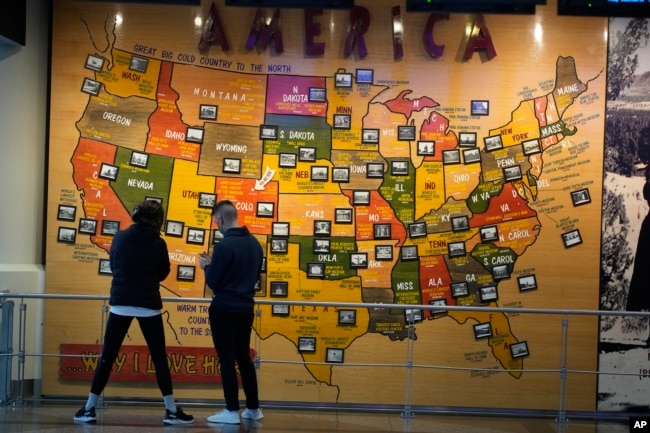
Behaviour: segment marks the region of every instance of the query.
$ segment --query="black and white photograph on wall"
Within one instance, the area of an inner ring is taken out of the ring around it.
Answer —
[[[97,81],[92,80],[88,78],[84,78],[81,90],[81,92],[96,96],[99,94],[101,83]]]
[[[582,239],[580,233],[578,229],[574,229],[561,234],[563,241],[565,247],[572,247],[578,245],[582,243]]]
[[[384,174],[384,164],[382,163],[367,163],[366,166],[366,177],[369,178],[383,178]]]
[[[105,59],[102,57],[97,56],[93,55],[88,55],[85,64],[85,68],[98,72],[101,72]]]
[[[64,205],[60,204],[58,207],[57,219],[67,221],[75,221],[76,217],[76,212],[77,208],[76,206]]]
[[[199,144],[203,143],[204,130],[202,128],[188,127],[186,130],[186,137],[185,141],[190,143],[194,143]]]
[[[76,239],[76,235],[77,231],[73,228],[63,227],[58,227],[58,234],[57,241],[63,243],[75,244]]]
[[[417,155],[422,156],[431,156],[435,154],[435,142],[433,141],[418,141],[417,146]]]
[[[204,192],[199,192],[199,196],[198,207],[201,208],[210,208],[210,209],[215,205],[216,201],[216,194]]]
[[[374,70],[372,69],[361,69],[357,68],[356,71],[356,80],[357,84],[373,84],[373,80]]]
[[[465,255],[466,253],[465,242],[463,241],[458,241],[456,242],[449,242],[448,245],[448,255],[450,258],[455,257],[460,257]]]
[[[460,281],[456,282],[452,282],[450,285],[451,292],[453,297],[455,298],[469,295],[469,286],[468,282],[464,281]]]
[[[373,226],[373,233],[374,239],[391,239],[391,223],[374,223]]]
[[[338,323],[342,325],[352,325],[356,324],[356,310],[350,309],[339,309],[338,312]]]
[[[288,237],[290,234],[290,222],[273,222],[272,225],[272,236],[277,238],[282,237]]]
[[[398,140],[403,141],[411,141],[415,140],[416,131],[415,126],[398,126],[397,133]]]
[[[429,310],[431,314],[432,315],[437,318],[445,315],[449,312],[447,311],[449,310],[441,308],[435,309],[437,308],[431,308],[433,309]],[[429,305],[434,306],[442,307],[447,306],[447,302],[445,298],[441,299],[433,299],[429,301]]]
[[[272,315],[275,316],[288,316],[290,315],[290,311],[289,307],[291,307],[287,304],[273,304],[272,307]]]
[[[588,188],[584,188],[571,192],[571,198],[574,206],[578,206],[587,204],[591,202],[591,199]]]
[[[180,221],[172,220],[166,220],[165,233],[168,236],[178,237],[182,237],[184,229],[184,222]]]
[[[148,159],[149,155],[145,153],[134,151],[132,151],[130,161],[130,165],[143,168],[146,168],[148,164]]]
[[[275,205],[273,202],[258,202],[256,208],[256,216],[264,218],[273,218]]]
[[[272,238],[271,240],[270,251],[273,254],[284,254],[288,252],[288,239],[284,238]]]
[[[329,220],[315,220],[314,223],[314,236],[330,236],[331,234],[331,221]]]
[[[492,226],[485,226],[480,228],[480,237],[482,242],[490,242],[497,241],[499,238],[498,233],[498,229],[496,225]]]
[[[350,171],[349,167],[332,167],[332,182],[343,183],[348,183],[349,181],[349,177]]]
[[[415,222],[408,225],[409,237],[414,238],[423,237],[427,236],[426,223],[422,221],[423,222]]]
[[[348,224],[352,223],[352,220],[353,212],[351,208],[335,208],[335,223],[344,224]]]
[[[407,176],[409,172],[409,162],[407,161],[391,161],[391,175],[396,176]]]
[[[484,137],[484,141],[485,151],[490,152],[504,148],[503,147],[503,145],[501,135],[495,135],[494,136],[490,136]]]
[[[81,218],[79,222],[79,226],[78,227],[79,233],[87,234],[91,235],[95,235],[97,230],[97,220],[93,219],[83,218]]]
[[[147,68],[148,64],[148,59],[134,55],[134,56],[131,57],[129,65],[129,69],[138,72],[142,73],[146,73]]]
[[[298,154],[298,159],[299,161],[308,162],[312,162],[316,161],[316,148],[314,147],[299,147]]]
[[[336,73],[335,76],[335,82],[334,84],[335,88],[351,88],[352,86],[352,74],[350,73]]]
[[[350,268],[367,268],[368,266],[368,258],[367,253],[351,253],[350,256]]]
[[[262,124],[261,126],[260,124],[259,134],[259,138],[262,140],[277,140],[278,134],[278,126],[276,125],[270,125]]]
[[[117,166],[109,165],[111,164],[102,163],[100,169],[99,177],[105,179],[109,180],[113,180],[113,181],[117,179],[118,172],[118,168]]]
[[[222,173],[235,174],[239,174],[241,170],[241,159],[235,158],[224,158],[223,161]]]
[[[522,175],[521,168],[518,164],[513,166],[503,168],[503,172],[505,181],[508,182],[522,179]]]
[[[464,164],[469,164],[480,163],[481,161],[480,149],[478,148],[470,148],[468,149],[463,149],[463,158]]]
[[[489,101],[485,100],[471,100],[471,116],[485,116],[489,115]]]
[[[271,281],[270,286],[270,297],[288,297],[288,281]]]
[[[203,245],[205,241],[205,230],[200,228],[196,228],[188,227],[188,229],[186,241],[188,244],[192,244]]]
[[[107,236],[114,236],[119,231],[120,227],[120,221],[114,220],[102,220],[101,234]]]
[[[530,355],[529,354],[527,343],[526,341],[520,341],[522,342],[512,343],[510,346],[510,350],[512,358],[517,358],[522,357]]]
[[[482,303],[490,302],[498,300],[498,291],[496,285],[489,285],[487,286],[479,287],[479,296]]]
[[[460,216],[454,217],[451,218],[452,231],[456,232],[460,231],[464,231],[469,229],[469,220],[468,216],[464,215]]]
[[[524,291],[532,290],[537,289],[536,277],[534,273],[530,275],[518,276],[518,283],[519,291],[523,292]]]
[[[523,154],[527,156],[534,154],[541,153],[541,143],[539,139],[530,139],[532,140],[528,140],[521,142],[522,146]]]
[[[161,197],[149,196],[145,196],[145,198],[144,199],[148,201],[155,201],[158,203],[162,205],[163,204],[163,200]]]
[[[392,261],[393,257],[393,250],[392,245],[375,245],[375,260],[380,261]]]
[[[323,239],[321,238],[317,238],[313,240],[313,254],[329,254],[330,252],[330,240],[329,238]]]
[[[347,114],[334,114],[333,117],[333,128],[336,129],[350,129],[351,125],[351,115]]]
[[[509,265],[505,264],[501,264],[503,265],[494,265],[492,268],[492,275],[494,280],[498,280],[511,278],[510,277],[510,270]]]
[[[371,128],[363,128],[362,131],[362,143],[365,144],[378,144],[379,142],[379,129]]]
[[[484,323],[473,324],[475,338],[478,339],[487,338],[492,336],[492,333],[491,324],[488,322]]]
[[[460,147],[475,147],[477,143],[477,133],[475,132],[460,132],[459,134],[459,138],[458,143]]]
[[[217,120],[218,106],[216,105],[200,104],[199,109],[199,119],[204,120]]]
[[[366,206],[370,204],[370,191],[368,190],[354,190],[353,193],[352,202],[353,200],[353,205],[358,206]]]
[[[417,245],[404,245],[406,246],[401,246],[400,251],[400,257],[401,261],[413,261],[418,260],[419,256],[418,257],[418,252]]]
[[[98,273],[104,275],[112,275],[112,271],[109,259],[99,259]]]
[[[326,88],[316,87],[310,87],[309,89],[308,100],[310,102],[326,102]]]
[[[195,266],[183,265],[178,265],[176,279],[179,281],[194,281],[195,277]]]
[[[310,180],[317,182],[323,182],[328,181],[329,177],[329,166],[316,166],[311,166],[311,171]]]
[[[298,350],[301,352],[315,352],[316,348],[315,349],[316,343],[316,338],[312,337],[299,337],[298,342]]]
[[[338,348],[327,348],[326,355],[326,362],[331,363],[344,363],[344,349]]]
[[[279,164],[278,162],[279,167],[284,168],[295,168],[297,164],[297,155],[294,153],[280,153],[279,156]]]
[[[324,278],[324,263],[308,263],[307,266],[307,277],[312,278]]]
[[[443,160],[443,164],[447,165],[458,164],[460,163],[460,154],[459,149],[452,149],[448,150],[443,150],[442,153]]]
[[[422,320],[422,311],[419,309],[408,308],[404,310],[405,319],[406,323],[410,324],[423,321]]]
[[[266,265],[267,259],[266,261],[266,256],[263,256],[262,259],[262,261],[260,269],[260,273],[266,273]]]

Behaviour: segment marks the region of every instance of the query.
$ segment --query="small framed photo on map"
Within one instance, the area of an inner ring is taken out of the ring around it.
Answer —
[[[199,119],[204,120],[217,120],[218,106],[216,105],[200,104],[199,111]]]
[[[411,324],[422,321],[422,311],[419,309],[408,308],[404,310],[405,322]]]
[[[469,295],[469,287],[468,282],[464,281],[461,281],[457,282],[452,282],[450,285],[451,292],[453,297],[455,298]]]
[[[433,156],[435,153],[435,141],[418,141],[417,146],[417,155],[422,156]]]
[[[444,308],[432,308],[428,311],[430,311],[431,315],[435,317],[439,317],[444,316],[448,314],[448,310]],[[429,305],[433,306],[442,307],[447,306],[447,300],[443,298],[444,299],[433,299],[429,301]]]
[[[519,291],[522,292],[530,290],[534,290],[537,289],[536,277],[534,273],[530,275],[526,275],[518,277],[518,283]]]
[[[351,208],[335,208],[335,223],[342,224],[350,224],[352,223],[353,211]]]
[[[510,345],[510,352],[513,359],[517,358],[522,357],[528,356],[529,354],[527,343],[526,341],[522,341],[520,342],[514,343]]]
[[[91,235],[95,235],[97,230],[97,220],[93,219],[81,218],[79,222],[79,228],[78,226],[79,233],[82,233]]]
[[[235,174],[239,174],[241,170],[241,159],[235,158],[225,158],[224,157],[223,162],[222,172],[225,173]]]
[[[442,151],[443,164],[445,165],[449,165],[458,164],[460,163],[460,153],[459,149],[451,149],[447,150]]]
[[[458,143],[460,147],[475,147],[477,144],[477,133],[475,132],[460,132],[459,135],[459,139]]]
[[[205,242],[205,231],[204,229],[188,227],[188,231],[186,241],[188,244],[192,244],[203,245]]]
[[[199,192],[199,196],[198,207],[201,208],[210,208],[210,209],[215,205],[216,201],[216,194],[212,193],[203,192]]]
[[[572,247],[578,245],[582,243],[582,241],[580,233],[578,229],[575,229],[564,233],[562,233],[562,237],[564,244],[565,247]]]
[[[502,139],[500,135],[493,135],[495,136],[490,136],[484,137],[484,145],[485,149],[487,152],[491,152],[497,150],[502,149],[503,147]]]
[[[453,217],[452,216],[451,221],[452,231],[456,232],[461,231],[465,231],[469,229],[469,221],[468,216],[464,215],[461,216]]]
[[[492,225],[494,226],[485,226],[480,228],[480,237],[482,242],[491,242],[495,241],[499,239],[498,234],[498,230],[496,225]]]
[[[329,238],[315,238],[313,241],[313,251],[312,249],[313,254],[329,254],[330,252],[330,242],[331,242]]]
[[[112,270],[110,264],[110,260],[108,259],[99,259],[98,270],[98,274],[103,275],[112,275]]]
[[[485,303],[494,301],[498,300],[498,293],[496,285],[491,285],[487,286],[479,287],[479,294],[481,302]]]
[[[289,237],[290,233],[290,222],[273,222],[272,225],[272,236],[275,237]]]
[[[186,142],[193,143],[202,144],[203,142],[204,130],[201,128],[188,127],[186,130]]]
[[[278,134],[278,126],[276,125],[268,125],[262,124],[264,125],[260,125],[260,129],[259,138],[262,140],[277,140]]]
[[[270,286],[270,297],[288,297],[288,281],[271,281]]]
[[[354,190],[352,200],[353,198],[353,205],[358,206],[366,206],[370,204],[370,191],[368,190]]]
[[[177,269],[177,280],[180,281],[194,281],[195,277],[195,266],[183,265],[179,265]]]
[[[478,148],[470,148],[466,149],[463,149],[463,156],[464,164],[468,164],[479,163],[481,162],[481,158],[480,149]]]
[[[314,228],[313,232],[314,236],[330,236],[331,234],[331,221],[329,220],[315,220],[314,223]]]
[[[271,240],[270,251],[273,254],[286,254],[288,251],[288,239],[286,238],[272,238]]]
[[[88,55],[85,64],[85,68],[98,72],[101,72],[105,59],[101,57],[94,55]]]
[[[366,166],[366,177],[369,178],[383,178],[384,176],[384,164],[382,163],[367,163]]]
[[[272,307],[272,315],[275,316],[288,316],[290,315],[290,311],[289,307],[291,307],[287,304],[273,304]]]
[[[400,257],[401,261],[413,261],[418,260],[419,256],[418,257],[418,252],[417,245],[408,245],[406,246],[401,246],[400,251]]]
[[[333,128],[336,129],[350,129],[351,125],[351,115],[347,114],[334,114],[333,117]]]
[[[307,266],[307,277],[312,278],[324,278],[324,263],[308,263]]]
[[[367,268],[368,266],[368,257],[367,253],[351,253],[350,256],[350,267],[353,268]]]
[[[363,128],[362,131],[362,143],[365,144],[378,144],[379,142],[379,129],[369,128]]]
[[[148,59],[137,56],[133,55],[135,56],[132,56],[129,65],[129,69],[138,72],[142,73],[146,73],[147,68],[148,64]]]
[[[77,208],[76,206],[64,205],[60,204],[58,207],[57,220],[74,221],[76,217],[76,212]]]
[[[118,166],[109,165],[111,164],[102,163],[101,166],[99,176],[101,178],[109,180],[113,180],[113,181],[117,179],[118,170]]]
[[[448,245],[448,255],[450,258],[453,257],[457,257],[464,256],[466,253],[465,242],[463,241],[459,241],[457,242],[449,242]]]
[[[308,97],[308,101],[311,102],[326,102],[326,88],[318,87],[310,87],[309,90]]]
[[[344,363],[344,349],[338,348],[327,348],[326,351],[326,362],[329,363]]]
[[[587,204],[591,202],[589,190],[586,187],[585,189],[581,189],[571,192],[571,198],[574,206],[578,206]]]
[[[408,226],[409,237],[412,238],[424,237],[428,235],[427,234],[426,223],[422,221],[423,222],[418,222],[410,223]]]
[[[57,241],[63,243],[74,244],[76,240],[76,236],[77,230],[73,228],[63,227],[58,227],[58,234]]]
[[[96,96],[100,93],[99,92],[101,86],[101,83],[97,81],[89,79],[90,78],[84,78],[81,90],[84,93],[90,94],[91,95]]]
[[[415,140],[415,136],[416,132],[415,126],[409,125],[400,125],[397,129],[397,136],[398,140],[403,141],[410,141]]]
[[[329,170],[328,166],[323,166],[311,165],[311,174],[310,181],[324,182],[328,181],[329,177]]]
[[[407,176],[409,171],[409,162],[407,161],[391,161],[391,175],[396,176]]]
[[[350,179],[350,168],[348,167],[332,167],[332,182],[343,183],[349,183]]]
[[[145,200],[148,201],[154,201],[162,205],[163,201],[164,200],[160,197],[149,196],[145,196]]]
[[[182,237],[184,230],[184,222],[180,221],[172,220],[167,220],[166,223],[165,234],[168,236],[178,237]]]
[[[391,223],[374,223],[373,226],[373,232],[374,236],[373,239],[391,239]]]
[[[485,116],[489,115],[489,100],[471,100],[471,111],[470,111],[472,116]]]
[[[393,249],[392,245],[375,245],[375,261],[392,261],[393,257]]]
[[[372,69],[356,69],[356,80],[357,84],[373,84],[373,80],[374,70]]]
[[[503,169],[504,178],[506,182],[520,180],[522,179],[522,175],[521,168],[519,165],[513,165],[515,166],[505,167]]]
[[[274,215],[274,210],[275,204],[272,202],[258,202],[257,205],[256,215],[259,217],[268,218],[272,218]]]
[[[356,323],[356,310],[350,309],[340,309],[338,312],[338,324],[343,325],[355,325]]]
[[[541,143],[539,139],[531,139],[533,140],[528,140],[521,142],[522,146],[523,154],[527,156],[530,155],[534,154],[541,153]]]
[[[120,227],[120,221],[114,220],[103,220],[102,223],[101,234],[107,236],[114,236],[119,231]]]
[[[494,280],[498,280],[511,278],[510,277],[510,270],[509,265],[505,264],[501,265],[494,265],[492,268],[492,275]]]
[[[299,161],[308,162],[312,162],[316,161],[316,148],[314,147],[301,147],[299,148],[298,159]]]
[[[492,336],[492,332],[491,325],[488,321],[484,323],[480,323],[473,325],[475,338],[478,339],[487,338]]]
[[[335,82],[334,84],[335,88],[351,88],[352,86],[352,74],[350,73],[345,73],[339,72],[335,74]]]
[[[148,159],[149,155],[145,153],[134,151],[132,151],[130,161],[130,165],[137,167],[146,168],[148,164]]]
[[[312,337],[299,337],[298,340],[298,350],[301,352],[315,352],[316,350],[316,338]]]
[[[278,163],[279,167],[284,168],[295,168],[297,164],[297,155],[294,153],[280,153],[279,156],[279,161]]]

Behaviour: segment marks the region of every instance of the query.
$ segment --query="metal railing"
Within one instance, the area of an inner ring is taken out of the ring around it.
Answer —
[[[650,313],[640,312],[557,309],[509,308],[433,305],[416,305],[373,303],[349,303],[297,301],[257,299],[257,308],[255,328],[260,329],[262,317],[259,307],[263,305],[277,305],[323,307],[340,307],[352,309],[415,309],[436,311],[487,312],[510,314],[532,314],[555,315],[561,317],[560,356],[558,367],[554,369],[532,370],[501,370],[509,372],[536,372],[557,374],[559,379],[558,402],[557,410],[552,413],[558,423],[567,423],[567,376],[574,373],[599,375],[603,374],[634,375],[639,373],[574,370],[568,368],[567,362],[569,350],[568,330],[570,322],[569,318],[575,316],[635,316],[650,318]],[[29,356],[41,360],[45,357],[60,357],[69,355],[42,353],[42,347],[39,352],[27,353],[26,348],[26,339],[28,322],[26,299],[53,300],[102,301],[102,328],[99,340],[101,345],[104,331],[103,327],[108,315],[108,296],[17,293],[0,293],[0,304],[2,315],[0,319],[1,336],[0,353],[0,393],[3,389],[2,384],[10,383],[12,372],[11,365],[15,360],[18,392],[10,396],[0,395],[0,404],[23,405],[26,401],[23,394],[25,377],[25,361]],[[488,369],[448,366],[422,365],[414,363],[414,321],[407,322],[406,361],[402,364],[345,364],[349,366],[382,367],[402,367],[406,370],[404,402],[401,411],[402,416],[408,418],[414,415],[412,400],[413,370],[417,368],[432,368],[454,370],[488,371]],[[255,335],[254,347],[256,356],[254,362],[256,369],[266,363],[319,364],[331,364],[316,362],[263,359],[259,336]],[[171,303],[209,304],[212,299],[200,298],[176,298],[165,297],[162,302]],[[506,410],[495,408],[495,413],[508,413],[516,415],[549,415],[548,411],[519,409]],[[584,417],[599,417],[620,418],[626,417],[631,414],[587,412],[574,412],[574,415]],[[18,301],[19,311],[17,322],[17,332],[10,330],[14,323],[12,299]],[[469,413],[489,413],[490,408],[486,407],[483,411],[464,408]],[[17,351],[13,351],[13,339],[17,336]],[[372,410],[374,406],[363,404],[363,410]],[[463,413],[463,408],[454,407],[454,411]],[[327,404],[318,406],[327,410]]]

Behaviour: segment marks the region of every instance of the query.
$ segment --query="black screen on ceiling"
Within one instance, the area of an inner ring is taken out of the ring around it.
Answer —
[[[462,13],[527,14],[534,14],[536,4],[545,4],[547,0],[407,0],[406,5],[407,11]]]
[[[650,17],[650,4],[649,0],[558,0],[558,15],[598,16],[617,17]]]

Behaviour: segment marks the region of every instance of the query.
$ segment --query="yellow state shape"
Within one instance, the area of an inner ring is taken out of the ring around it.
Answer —
[[[416,219],[433,209],[438,209],[444,204],[447,198],[445,194],[445,177],[442,162],[438,161],[424,161],[416,170],[415,195],[416,199],[415,201],[416,209],[415,213]]]
[[[161,65],[160,61],[152,58],[148,58],[141,56],[135,56],[147,60],[145,72],[142,72],[130,69],[133,54],[115,49],[112,51],[113,61],[111,69],[103,69],[97,76],[97,80],[103,84],[107,92],[116,95],[124,97],[135,96],[149,98],[155,100],[158,84]]]
[[[215,178],[210,176],[202,176],[197,174],[198,170],[198,163],[184,160],[176,159],[174,162],[173,175],[171,178],[171,184],[169,198],[170,204],[165,207],[169,210],[166,217],[168,220],[181,221],[185,223],[185,228],[184,232],[187,233],[187,227],[194,227],[209,230],[212,224],[210,214],[212,209],[204,208],[199,208],[199,193],[214,193],[215,189]]]

